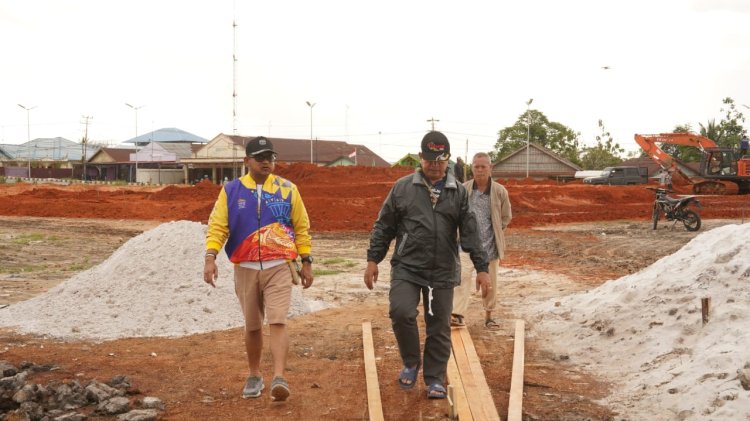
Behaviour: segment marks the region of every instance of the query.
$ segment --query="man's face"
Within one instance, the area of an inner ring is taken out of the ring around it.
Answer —
[[[442,161],[434,161],[423,159],[421,152],[420,154],[422,170],[425,176],[431,183],[435,183],[437,181],[443,178],[446,172],[448,164],[448,160]]]
[[[489,158],[480,156],[473,159],[472,164],[472,171],[475,179],[477,179],[481,181],[485,181],[489,179],[491,174],[491,169],[490,162]]]
[[[257,155],[244,158],[245,166],[246,164],[252,177],[266,177],[272,173],[275,165],[276,154],[272,152],[265,152]]]

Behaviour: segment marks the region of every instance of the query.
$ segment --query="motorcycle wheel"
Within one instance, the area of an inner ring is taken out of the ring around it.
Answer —
[[[653,230],[656,230],[659,218],[660,209],[658,204],[654,203],[653,207],[652,216],[653,226]]]
[[[687,230],[693,232],[699,230],[701,226],[701,220],[699,215],[695,212],[691,210],[686,210],[683,222],[684,225]]]

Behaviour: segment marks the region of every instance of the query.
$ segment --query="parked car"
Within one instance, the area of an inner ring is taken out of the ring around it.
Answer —
[[[583,183],[587,184],[627,185],[644,184],[648,182],[646,167],[625,166],[617,166],[615,167],[606,167],[599,176],[584,178]]]

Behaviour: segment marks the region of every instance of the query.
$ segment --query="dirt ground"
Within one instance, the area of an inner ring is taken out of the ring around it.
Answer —
[[[18,364],[24,361],[56,365],[60,369],[35,375],[31,381],[107,379],[119,374],[128,375],[143,396],[157,396],[166,402],[165,420],[244,419],[368,419],[361,326],[362,321],[371,321],[385,419],[447,419],[447,402],[425,400],[423,384],[411,391],[401,391],[394,380],[401,365],[387,312],[387,262],[381,263],[381,282],[372,293],[361,287],[367,236],[365,232],[314,232],[317,268],[343,271],[335,275],[319,276],[305,296],[337,306],[290,320],[289,380],[293,395],[287,403],[273,403],[265,396],[257,400],[243,400],[239,396],[247,372],[240,329],[169,339],[125,339],[101,343],[68,342],[18,335],[6,329],[0,331],[0,358]],[[481,302],[474,298],[468,318],[469,329],[499,413],[506,418],[513,345],[512,320],[521,306],[591,288],[609,279],[631,273],[676,250],[700,232],[736,219],[708,220],[698,233],[689,233],[680,227],[652,230],[648,220],[592,222],[508,229],[509,250],[500,273],[501,331],[487,331],[481,326]],[[28,298],[103,260],[129,238],[157,225],[160,221],[7,216],[0,219],[0,306]],[[534,336],[533,326],[527,325],[523,413],[527,420],[611,420],[628,418],[596,403],[614,387],[577,368],[565,355],[543,351],[544,339]],[[264,354],[266,373],[271,353]]]

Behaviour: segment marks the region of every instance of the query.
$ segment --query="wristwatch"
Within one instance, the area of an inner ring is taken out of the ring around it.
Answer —
[[[312,264],[314,260],[312,255],[307,255],[309,256],[303,257],[301,258],[301,262],[306,263],[310,263]]]

